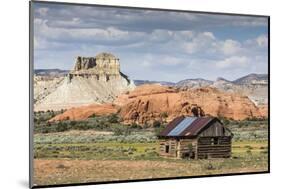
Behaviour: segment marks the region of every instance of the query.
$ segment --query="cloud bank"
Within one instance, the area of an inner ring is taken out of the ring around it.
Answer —
[[[121,70],[133,79],[143,79],[173,81],[177,81],[188,78],[204,78],[213,80],[220,76],[229,79],[234,79],[250,73],[267,73],[268,40],[267,35],[267,19],[263,17],[235,16],[177,12],[102,7],[92,7],[41,3],[37,2],[34,8],[34,59],[35,68],[50,68],[71,69],[74,64],[75,57],[79,55],[86,56],[94,56],[101,51],[111,52],[121,59]]]

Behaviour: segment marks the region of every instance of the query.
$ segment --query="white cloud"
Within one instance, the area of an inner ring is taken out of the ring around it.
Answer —
[[[102,29],[100,28],[64,28],[50,27],[48,24],[48,20],[35,19],[34,23],[35,27],[35,36],[38,40],[47,41],[51,40],[59,42],[63,41],[69,43],[73,42],[74,43],[90,42],[98,44],[99,41],[104,42],[109,41],[112,45],[115,42],[119,42],[127,44],[131,42],[135,42],[140,40],[140,38],[143,38],[145,34],[143,32],[127,31],[121,30],[114,27],[110,27]]]
[[[171,56],[165,56],[159,60],[159,63],[162,64],[166,65],[170,66],[169,65],[173,66],[183,64],[185,61],[183,59]]]
[[[215,65],[219,68],[239,68],[248,66],[250,63],[250,59],[248,57],[244,56],[232,56],[232,57],[224,59],[225,60],[219,61]]]
[[[226,55],[230,55],[237,54],[241,49],[241,44],[237,41],[230,39],[228,39],[224,41],[220,43],[219,42],[219,47],[222,52]]]
[[[183,41],[183,48],[185,49],[186,53],[192,54],[198,52],[203,51],[207,51],[212,50],[212,47],[216,39],[212,32],[199,32],[200,33],[196,33],[198,34],[191,39],[193,40],[187,41]]]
[[[246,32],[252,31],[253,27],[267,26],[267,20],[263,18],[198,14],[190,13],[163,12],[119,9],[105,9],[101,8],[97,9],[91,7],[65,6],[64,8],[40,7],[36,8],[34,24],[35,28],[34,44],[36,52],[36,61],[40,60],[40,66],[53,63],[51,66],[64,65],[72,66],[73,58],[78,55],[93,56],[98,52],[105,51],[109,51],[119,56],[122,63],[122,69],[128,70],[128,74],[132,76],[144,77],[142,73],[146,73],[148,78],[156,78],[166,76],[174,80],[178,78],[184,79],[185,75],[190,78],[195,75],[198,77],[216,77],[226,75],[239,75],[253,71],[257,71],[262,72],[266,66],[267,60],[267,35],[262,35],[253,37],[247,40],[237,40],[249,35]],[[227,32],[230,29],[238,29],[246,34],[242,33]],[[225,39],[219,38],[223,36],[229,36]]]
[[[267,47],[268,45],[268,40],[267,36],[263,35],[260,35],[260,36],[256,38],[256,40],[257,44],[261,47]]]
[[[268,37],[266,35],[262,34],[263,35],[260,35],[255,38],[246,40],[245,43],[245,44],[247,47],[256,48],[267,48],[268,46]]]

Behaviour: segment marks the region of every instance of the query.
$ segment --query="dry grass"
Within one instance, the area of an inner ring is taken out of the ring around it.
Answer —
[[[158,178],[173,177],[216,174],[233,173],[253,172],[262,171],[267,171],[267,158],[255,163],[251,159],[249,163],[245,159],[241,164],[241,160],[229,159],[199,160],[186,161],[180,160],[155,161],[143,160],[78,160],[62,159],[58,160],[38,159],[34,160],[34,165],[35,185],[41,185],[75,183],[91,182],[120,180],[141,179]],[[211,164],[212,169],[209,168]]]

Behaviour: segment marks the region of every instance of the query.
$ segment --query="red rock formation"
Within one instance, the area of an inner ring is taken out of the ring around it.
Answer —
[[[109,114],[116,113],[118,109],[117,107],[111,104],[104,104],[100,105],[96,104],[91,104],[93,105],[77,107],[69,109],[63,113],[56,116],[49,120],[49,122],[59,121],[68,120],[84,120],[88,118],[94,114],[97,115],[104,115]]]
[[[184,91],[178,91],[175,89],[158,85],[144,85],[138,87],[132,92],[122,95],[114,101],[115,103],[122,107],[120,113],[125,123],[130,123],[135,122],[139,124],[149,124],[156,120],[164,120],[168,121],[180,115],[194,115],[194,113],[201,115],[207,115],[230,118],[236,120],[242,120],[248,118],[267,116],[260,111],[258,107],[245,96],[241,96],[237,94],[229,94],[210,87],[195,89],[191,89]]]
[[[136,123],[143,125],[146,124],[151,125],[155,120],[164,121],[169,121],[181,115],[190,116],[202,116],[206,115],[229,118],[236,120],[242,120],[248,118],[255,118],[267,117],[267,111],[266,107],[262,108],[257,107],[248,97],[230,93],[222,92],[217,89],[209,87],[199,88],[195,89],[181,90],[156,84],[151,85],[143,85],[138,87],[133,91],[120,95],[114,102],[115,105],[109,104],[98,105],[96,104],[74,108],[68,110],[62,114],[58,115],[50,120],[51,121],[68,120],[66,119],[75,120],[82,120],[87,118],[94,114],[101,115],[113,113],[117,113],[117,109],[121,108],[119,114],[125,124]]]

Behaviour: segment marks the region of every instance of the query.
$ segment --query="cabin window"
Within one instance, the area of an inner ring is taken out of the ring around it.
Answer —
[[[169,145],[165,145],[165,153],[169,153]]]
[[[211,140],[211,144],[214,145],[218,145],[219,143],[219,139],[217,138],[212,138]]]

